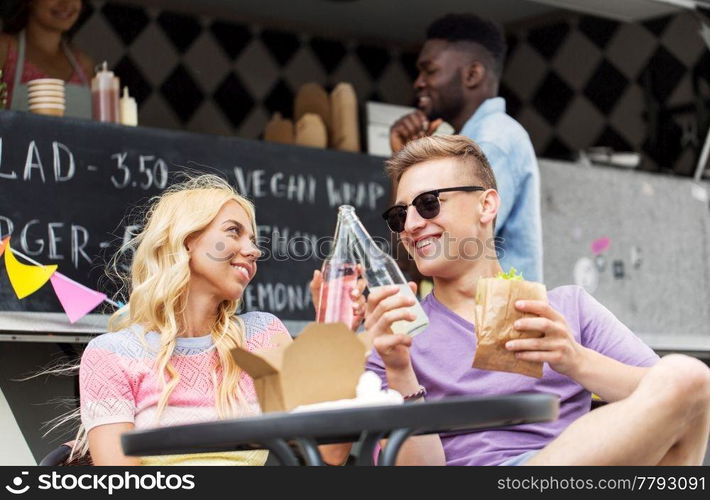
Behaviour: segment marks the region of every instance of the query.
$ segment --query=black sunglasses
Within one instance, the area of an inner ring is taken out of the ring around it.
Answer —
[[[410,205],[395,205],[386,210],[382,215],[390,229],[394,232],[399,233],[404,230],[408,206],[414,206],[420,216],[426,219],[431,219],[437,216],[440,212],[441,205],[439,198],[440,193],[456,191],[472,192],[477,191],[485,191],[486,188],[479,186],[463,186],[459,187],[446,188],[424,192],[415,197]]]

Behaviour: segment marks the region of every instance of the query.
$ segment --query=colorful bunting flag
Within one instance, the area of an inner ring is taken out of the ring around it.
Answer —
[[[7,243],[5,251],[5,263],[8,276],[12,286],[18,298],[22,299],[35,292],[45,284],[56,270],[58,266],[56,265],[39,266],[23,264],[19,262],[13,254],[12,248]]]
[[[92,290],[69,278],[58,272],[56,272],[51,276],[50,280],[56,294],[71,323],[74,323],[90,312],[100,304],[108,297],[105,294]]]
[[[96,308],[100,303],[104,301],[119,309],[124,305],[113,301],[104,294],[89,288],[57,272],[57,265],[43,265],[27,256],[11,248],[9,242],[9,236],[0,242],[0,256],[5,255],[5,263],[8,276],[14,291],[20,300],[40,289],[49,279],[57,296],[71,323],[74,323]],[[15,254],[30,262],[32,265],[23,264],[16,259]]]

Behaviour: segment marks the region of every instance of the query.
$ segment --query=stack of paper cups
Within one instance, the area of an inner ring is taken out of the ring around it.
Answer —
[[[43,78],[28,81],[28,99],[29,111],[38,114],[58,116],[63,116],[65,109],[65,100],[64,81],[60,79]]]

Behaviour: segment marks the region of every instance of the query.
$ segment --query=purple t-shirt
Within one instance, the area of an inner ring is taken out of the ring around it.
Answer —
[[[541,379],[511,373],[481,370],[472,367],[476,344],[474,325],[453,312],[438,301],[432,292],[421,303],[429,318],[430,324],[425,330],[414,338],[410,351],[413,367],[419,381],[426,389],[430,400],[462,395],[491,396],[530,392],[554,394],[560,397],[560,413],[557,421],[475,432],[446,434],[441,437],[448,465],[495,465],[527,451],[541,449],[560,434],[569,424],[590,410],[591,394],[575,381],[554,371],[545,363]],[[548,291],[549,304],[564,316],[577,342],[609,357],[629,365],[648,366],[657,363],[658,356],[611,313],[582,288],[577,286],[564,286]],[[378,354],[374,351],[368,361],[368,369],[376,372],[386,384],[384,366]]]

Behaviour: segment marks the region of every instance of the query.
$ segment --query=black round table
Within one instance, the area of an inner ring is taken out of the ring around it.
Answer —
[[[393,465],[402,444],[410,435],[473,431],[521,424],[555,420],[558,413],[558,399],[555,395],[537,393],[486,397],[456,397],[433,401],[407,403],[400,405],[374,406],[295,413],[269,413],[253,417],[182,425],[129,432],[121,436],[124,453],[130,456],[147,456],[198,453],[252,449],[269,449],[283,465],[298,465],[298,459],[289,445],[289,441],[299,446],[308,465],[324,465],[316,445],[359,441],[361,446],[357,465],[373,465],[373,452],[380,439],[387,438],[388,442],[378,463],[382,465]]]

